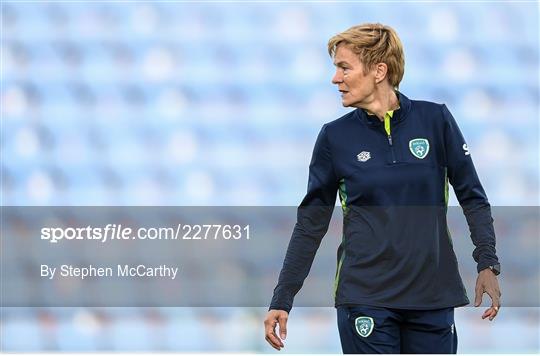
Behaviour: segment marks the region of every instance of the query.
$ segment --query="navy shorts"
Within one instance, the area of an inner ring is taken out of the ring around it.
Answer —
[[[446,353],[454,355],[457,351],[457,333],[454,323],[454,307],[434,310],[410,310],[368,306],[356,306],[339,306],[337,310],[339,331],[343,353],[347,354],[354,353],[362,354],[367,353],[390,353],[397,354],[401,353],[434,354]]]

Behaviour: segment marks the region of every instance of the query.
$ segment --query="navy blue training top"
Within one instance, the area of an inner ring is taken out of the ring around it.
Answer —
[[[411,100],[397,91],[400,108],[393,113],[388,134],[379,118],[357,109],[332,122],[324,125],[317,139],[309,169],[308,191],[298,209],[298,217],[269,309],[291,310],[294,298],[308,274],[317,249],[328,228],[338,191],[343,209],[343,238],[338,250],[335,286],[335,305],[358,304],[407,309],[433,309],[462,306],[469,303],[461,278],[447,225],[448,182],[452,185],[466,218],[474,245],[473,257],[477,264],[478,272],[498,262],[495,249],[495,236],[490,206],[474,167],[469,150],[454,119],[445,105],[422,101]]]

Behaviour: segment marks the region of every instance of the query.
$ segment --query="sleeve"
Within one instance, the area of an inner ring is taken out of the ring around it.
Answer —
[[[289,243],[284,261],[269,309],[285,310],[289,312],[292,307],[294,297],[302,286],[309,272],[317,250],[323,237],[327,231],[334,207],[339,183],[334,171],[325,124],[320,132],[315,145],[309,169],[309,176],[307,193],[297,210],[297,220]]]
[[[444,134],[447,172],[449,181],[455,192],[458,200],[462,208],[468,224],[472,241],[475,247],[472,255],[477,264],[477,271],[479,272],[491,265],[498,263],[495,246],[496,241],[490,205],[475,169],[468,147],[456,122],[446,105],[441,105],[445,122]]]

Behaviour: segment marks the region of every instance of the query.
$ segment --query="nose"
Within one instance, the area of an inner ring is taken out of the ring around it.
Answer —
[[[332,84],[337,84],[335,85],[342,83],[343,79],[343,77],[340,70],[338,69],[336,69],[336,71],[332,79]]]

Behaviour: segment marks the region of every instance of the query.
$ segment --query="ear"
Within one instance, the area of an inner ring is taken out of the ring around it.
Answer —
[[[377,84],[381,82],[386,78],[387,72],[387,65],[384,63],[379,63],[375,65],[375,79]]]

